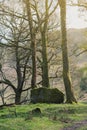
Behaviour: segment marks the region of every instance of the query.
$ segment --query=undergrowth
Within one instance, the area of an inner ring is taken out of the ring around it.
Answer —
[[[36,104],[22,105],[10,107],[5,107],[1,109],[0,110],[0,130],[35,130],[60,130],[65,127],[70,126],[74,123],[82,120],[86,120],[87,118],[87,104],[83,104],[83,103],[81,104],[76,104],[72,105],[68,104]],[[34,114],[33,115],[32,110],[36,108],[40,108],[41,112],[40,114]]]

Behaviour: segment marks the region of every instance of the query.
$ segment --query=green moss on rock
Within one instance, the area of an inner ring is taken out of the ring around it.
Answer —
[[[31,102],[34,103],[59,103],[57,104],[62,103],[64,102],[64,95],[61,91],[56,88],[52,89],[48,88],[39,88],[31,90]]]

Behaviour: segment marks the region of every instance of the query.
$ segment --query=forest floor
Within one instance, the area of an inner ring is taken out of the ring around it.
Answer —
[[[72,104],[74,105],[66,104],[37,104],[19,105],[15,105],[10,107],[6,107],[0,108],[0,130],[34,130],[87,130],[87,104],[85,103],[79,103],[77,104]],[[39,108],[41,111],[41,113],[33,113],[33,110],[37,109],[35,108]]]
[[[84,121],[75,122],[77,123],[71,124],[73,125],[62,129],[60,130],[79,130],[80,128],[86,130],[87,130],[87,120],[82,120]],[[81,128],[82,127],[84,128]]]

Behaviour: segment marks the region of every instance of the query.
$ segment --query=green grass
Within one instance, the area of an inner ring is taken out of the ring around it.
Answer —
[[[87,125],[83,126],[79,129],[77,130],[87,130]]]
[[[60,130],[65,127],[70,126],[74,123],[78,121],[84,120],[87,119],[87,104],[83,104],[84,103],[80,104],[73,104],[75,105],[63,104],[58,105],[56,104],[33,104],[17,106],[8,108],[9,107],[6,107],[0,110],[0,130]],[[41,115],[37,115],[31,114],[29,113],[33,110],[32,109],[36,108],[38,107],[40,108],[42,113]],[[9,113],[9,108],[12,112],[13,111],[16,109],[17,114],[17,118],[14,113],[10,112]],[[81,128],[81,130],[86,130],[87,128],[87,126],[84,126],[85,129]]]

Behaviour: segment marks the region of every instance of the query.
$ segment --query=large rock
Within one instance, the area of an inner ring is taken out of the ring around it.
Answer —
[[[39,88],[31,90],[31,102],[34,103],[59,103],[57,104],[62,103],[64,102],[64,94],[56,88],[52,89],[46,88]]]

